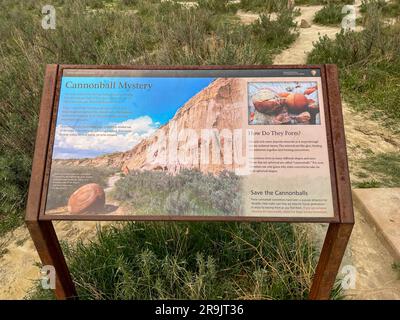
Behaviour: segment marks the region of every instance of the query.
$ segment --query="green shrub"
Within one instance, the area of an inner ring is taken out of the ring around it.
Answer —
[[[288,2],[287,0],[241,0],[239,5],[241,9],[243,9],[249,11],[257,11],[269,13],[276,12],[278,12],[287,8]]]
[[[291,224],[247,223],[156,223],[152,222],[140,223],[125,223],[122,227],[112,227],[99,232],[96,242],[67,246],[65,251],[80,299],[306,299],[315,267],[315,252],[308,241],[304,229],[295,229]],[[32,298],[43,298],[43,290],[39,290]]]
[[[396,153],[387,153],[383,154],[379,154],[368,156],[367,158],[360,160],[361,167],[375,177],[375,179],[371,181],[367,181],[363,183],[358,184],[358,187],[400,187],[400,154]]]
[[[199,7],[202,8],[209,10],[213,12],[221,13],[225,13],[236,12],[237,10],[237,6],[232,4],[230,4],[230,0],[198,0],[197,2]]]
[[[316,23],[324,25],[335,25],[340,24],[343,18],[346,14],[343,14],[342,11],[343,6],[338,4],[330,3],[326,5],[320,10],[315,14],[313,21]]]
[[[297,36],[296,29],[297,25],[294,21],[294,11],[285,9],[278,13],[276,20],[271,19],[271,16],[267,14],[262,14],[258,20],[252,24],[253,31],[256,36],[262,41],[263,41],[272,47],[278,48],[282,48],[286,47],[295,40]]]
[[[161,23],[157,25],[157,32],[162,39],[169,39],[160,41],[157,50],[145,56],[143,61],[147,64],[176,65],[223,65],[246,64],[260,64],[271,63],[271,59],[273,51],[271,49],[272,45],[267,46],[254,36],[249,28],[225,18],[221,20],[219,15],[203,8],[193,9],[177,10],[161,15],[157,18]]]
[[[326,5],[330,3],[335,4],[339,4],[343,5],[350,4],[354,4],[354,0],[295,0],[295,4],[298,5]]]
[[[365,112],[367,116],[375,119],[379,118],[387,126],[392,128],[396,131],[400,132],[398,124],[400,117],[400,110],[398,102],[400,91],[398,84],[400,80],[400,23],[390,26],[383,25],[381,11],[373,2],[369,6],[364,18],[364,30],[360,32],[342,32],[334,39],[330,39],[326,36],[320,38],[318,42],[314,44],[314,48],[308,56],[308,63],[333,63],[339,65],[341,72],[341,86],[347,99],[356,110]]]
[[[127,176],[116,183],[116,188],[113,194],[115,199],[126,202],[130,205],[134,214],[161,214],[165,213],[178,215],[193,214],[225,214],[230,215],[239,214],[241,210],[240,178],[233,173],[229,172],[222,172],[217,176],[210,174],[204,174],[199,171],[185,169],[175,176],[165,172],[143,171],[145,172],[134,171]]]
[[[175,190],[169,194],[166,198],[165,202],[164,209],[167,214],[176,215],[183,215],[186,213],[194,213],[199,210],[199,209],[190,192],[186,190]]]
[[[0,154],[0,237],[9,230],[19,225],[22,221],[22,215],[21,213],[24,209],[27,197],[27,188],[30,177],[31,158],[23,154],[14,154],[6,151],[2,154]]]
[[[399,16],[400,14],[400,0],[384,1],[386,0],[363,0],[361,5],[360,8],[360,12],[363,14],[367,12],[368,11],[368,7],[373,6],[380,10],[381,10],[383,16],[386,17],[390,17],[394,18]]]

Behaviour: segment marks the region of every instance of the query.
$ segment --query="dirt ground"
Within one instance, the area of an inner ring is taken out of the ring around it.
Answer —
[[[386,249],[377,238],[374,231],[366,222],[361,214],[356,210],[356,223],[343,264],[350,264],[357,268],[356,288],[346,292],[349,299],[400,299],[400,280],[391,267],[393,260]],[[32,287],[33,281],[39,278],[39,269],[36,265],[39,261],[36,251],[25,226],[21,226],[0,239],[0,252],[4,252],[0,258],[0,299],[22,299]],[[359,160],[365,157],[367,149],[376,152],[389,152],[400,151],[400,137],[395,136],[378,123],[352,111],[345,102],[343,106],[350,168],[353,173],[360,169],[356,166]],[[304,19],[312,26],[309,28],[301,28],[299,37],[292,46],[277,56],[274,62],[276,64],[300,64],[306,62],[307,52],[311,50],[313,42],[318,40],[319,36],[326,34],[332,38],[340,28],[319,26],[312,23],[313,16],[322,6],[299,7],[302,13],[296,20]],[[63,222],[55,222],[55,228],[60,239],[73,243],[79,239],[89,240],[95,236],[95,229],[105,224],[93,222]],[[315,223],[311,228],[317,243],[321,244],[326,227]],[[258,18],[257,14],[238,12],[243,23],[250,23]],[[356,181],[356,177],[352,174],[352,181]]]
[[[0,300],[7,299],[23,299],[32,287],[35,281],[40,278],[40,270],[37,264],[40,261],[32,241],[29,236],[28,230],[25,226],[21,226],[8,234],[2,239],[5,252],[0,258]],[[57,235],[61,241],[67,241],[72,244],[80,239],[87,241],[95,237],[97,227],[101,227],[101,224],[96,222],[78,222],[60,221],[54,223]]]
[[[366,300],[384,300],[391,299],[400,300],[400,279],[399,275],[392,267],[393,259],[386,248],[378,238],[376,231],[366,220],[359,210],[355,209],[355,223],[348,247],[339,272],[339,276],[345,277],[345,273],[341,273],[344,267],[349,265],[355,268],[355,287],[344,291],[346,299]],[[327,224],[311,224],[309,228],[316,244],[321,249],[327,228]]]

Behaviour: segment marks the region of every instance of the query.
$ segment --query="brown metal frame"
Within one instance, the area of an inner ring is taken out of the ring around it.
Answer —
[[[26,223],[43,264],[55,266],[57,276],[55,295],[60,299],[73,298],[78,297],[63,254],[53,227],[52,220],[104,220],[120,221],[124,220],[215,221],[247,221],[270,222],[314,222],[329,223],[328,229],[314,278],[309,297],[311,299],[329,299],[332,288],[354,224],[354,219],[344,131],[338,80],[338,72],[335,65],[296,65],[262,66],[190,66],[186,67],[154,66],[108,66],[86,65],[47,65],[40,111],[40,115],[35,148],[26,214]],[[226,216],[216,217],[208,217],[192,216],[188,217],[159,215],[149,216],[111,216],[82,215],[78,216],[58,215],[44,215],[51,163],[51,157],[55,131],[55,127],[62,74],[64,69],[120,69],[143,70],[230,70],[253,69],[277,69],[320,69],[323,89],[329,158],[331,175],[334,211],[335,216],[331,218],[273,217],[230,217]]]

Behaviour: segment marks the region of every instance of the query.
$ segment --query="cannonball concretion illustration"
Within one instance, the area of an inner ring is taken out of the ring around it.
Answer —
[[[253,95],[252,100],[253,104],[257,111],[262,112],[260,113],[273,114],[279,112],[282,108],[281,106],[279,97],[272,91],[267,89],[262,89],[264,90],[260,90],[255,94]]]
[[[312,86],[300,92],[294,92],[292,87],[290,90],[281,92],[271,88],[263,88],[256,91],[251,97],[251,101],[256,111],[262,114],[261,118],[263,119],[264,124],[315,124],[319,111],[319,107],[317,102],[308,96],[317,91],[317,86]],[[255,118],[254,112],[250,112],[250,123],[251,125]]]
[[[103,188],[98,184],[94,183],[90,183],[82,186],[73,192],[68,201],[68,211],[73,214],[78,214],[92,212],[98,212],[103,210],[105,205],[105,194]]]
[[[308,106],[308,100],[304,94],[296,93],[292,93],[294,94],[289,94],[286,98],[285,102],[287,106],[290,113],[298,114],[303,112],[307,110]]]

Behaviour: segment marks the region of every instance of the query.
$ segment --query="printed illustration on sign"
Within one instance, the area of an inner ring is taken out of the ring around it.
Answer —
[[[328,155],[320,78],[290,78],[140,77],[116,75],[108,76],[105,70],[103,76],[66,76],[62,78],[45,215],[73,215],[198,216],[298,216],[329,217],[333,216]]]
[[[320,124],[319,102],[318,95],[318,89],[317,82],[286,81],[288,82],[250,82],[248,85],[248,113],[249,124],[258,125],[295,125]]]

